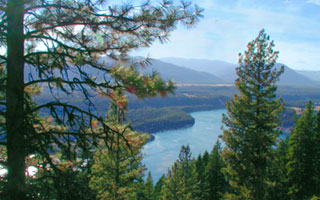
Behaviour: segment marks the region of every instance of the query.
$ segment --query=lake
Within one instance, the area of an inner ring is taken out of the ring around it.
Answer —
[[[162,175],[162,174],[167,173],[169,167],[171,167],[178,158],[179,152],[182,145],[189,145],[193,157],[196,157],[200,154],[204,153],[206,150],[210,153],[212,149],[218,138],[222,133],[221,129],[222,123],[221,124],[222,114],[226,112],[225,108],[219,110],[205,111],[190,113],[195,120],[195,124],[191,127],[183,129],[177,130],[172,130],[160,132],[154,134],[155,138],[152,142],[147,143],[144,147],[142,151],[144,155],[143,163],[151,173],[155,183]]]

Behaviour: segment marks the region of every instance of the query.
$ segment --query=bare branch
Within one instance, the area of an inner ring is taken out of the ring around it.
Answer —
[[[64,103],[58,102],[50,102],[45,104],[44,104],[37,107],[29,111],[31,112],[28,113],[33,113],[43,108],[47,108],[57,106],[61,107],[74,109],[74,110],[91,117],[96,119],[100,121],[103,121],[103,118],[95,115],[90,112],[86,111],[85,111],[81,109],[76,106],[70,105]]]

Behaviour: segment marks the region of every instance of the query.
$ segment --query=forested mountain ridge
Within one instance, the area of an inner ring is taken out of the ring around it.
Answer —
[[[144,74],[150,74],[157,71],[164,80],[171,80],[179,84],[222,84],[227,83],[233,85],[237,77],[235,69],[236,69],[237,65],[223,61],[216,60],[194,59],[189,59],[170,57],[171,58],[151,59],[145,67],[136,67],[138,71]],[[320,85],[320,80],[317,78],[320,73],[319,71],[302,71],[294,70],[284,64],[276,63],[277,68],[284,66],[284,74],[280,77],[278,85],[287,86],[307,86]],[[97,80],[103,81],[109,75],[100,73],[94,68],[86,65],[85,71]],[[38,72],[26,65],[26,71],[24,79],[27,81],[33,80],[38,78]],[[114,60],[103,56],[99,61],[107,68],[116,64]],[[78,75],[76,72],[69,72],[68,77],[71,80]],[[142,57],[132,57],[130,62],[135,63],[134,61],[146,59]],[[55,70],[54,73],[59,74],[59,70]]]
[[[215,75],[221,79],[228,83],[234,83],[235,79],[237,78],[235,69],[237,66],[237,64],[234,64],[223,61],[216,60],[196,59],[189,59],[181,58],[169,57],[167,58],[161,58],[161,60],[171,63],[198,71],[206,72]],[[310,74],[313,72],[305,73],[299,73],[299,71],[294,70],[284,64],[278,63],[277,62],[276,67],[284,66],[284,72],[280,79],[278,85],[319,85],[320,82],[307,76]]]
[[[216,75],[206,72],[202,72],[195,70],[179,66],[176,65],[171,63],[165,62],[162,61],[157,59],[154,59],[150,61],[150,66],[145,69],[142,70],[143,73],[147,73],[153,71],[158,71],[162,78],[166,80],[172,80],[177,83],[187,83],[194,84],[192,83],[201,84],[210,84],[225,83],[225,81],[220,78]]]
[[[165,58],[161,58],[160,60],[166,61],[166,62],[175,64],[183,67],[192,69],[198,71],[206,72],[212,74],[213,74],[222,79],[228,83],[234,83],[234,81],[237,77],[235,70],[236,66],[238,65],[230,63],[223,61],[218,60],[198,59],[191,59],[172,57],[169,57]]]

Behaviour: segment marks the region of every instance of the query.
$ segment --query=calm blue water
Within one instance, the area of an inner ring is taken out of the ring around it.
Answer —
[[[218,138],[222,133],[221,129],[222,123],[221,124],[222,114],[226,112],[225,108],[220,110],[206,111],[199,112],[195,112],[191,114],[195,121],[194,126],[185,129],[177,130],[173,130],[161,132],[154,134],[155,140],[145,145],[143,150],[144,156],[143,162],[151,173],[155,183],[162,175],[162,174],[167,173],[168,168],[177,160],[180,149],[182,145],[189,145],[193,156],[196,157],[200,154],[204,153],[206,151],[211,152],[212,149]]]

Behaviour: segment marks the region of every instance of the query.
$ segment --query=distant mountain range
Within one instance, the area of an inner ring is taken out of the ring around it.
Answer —
[[[297,71],[299,73],[305,76],[306,77],[307,77],[311,80],[315,81],[320,82],[320,71],[299,71],[301,70]]]
[[[238,65],[218,60],[192,59],[169,57],[171,58],[153,59],[150,62],[150,66],[145,68],[141,68],[141,73],[150,73],[157,70],[164,80],[172,80],[177,83],[188,84],[222,84],[229,83],[233,84],[237,77],[235,69]],[[296,71],[283,64],[277,63],[276,67],[285,66],[285,71],[281,76],[278,85],[292,85],[290,86],[299,85],[320,85],[320,71]],[[104,74],[89,66],[84,66],[82,70],[93,76],[97,77],[97,80],[102,80],[105,78],[109,79],[108,74]],[[34,79],[38,79],[38,72],[32,67],[26,66],[25,72],[25,80],[29,81]],[[117,63],[110,58],[104,57],[100,59],[107,67],[112,66]],[[68,76],[70,80],[80,75],[75,71],[68,70]],[[55,70],[54,73],[58,76],[62,76],[60,70]],[[132,61],[143,59],[140,57],[134,57]]]
[[[161,75],[163,79],[168,80],[172,79],[174,81],[178,83],[182,83],[201,84],[210,84],[225,83],[226,81],[220,78],[219,78],[214,74],[208,72],[198,71],[188,68],[184,66],[178,66],[174,64],[166,62],[159,60],[151,60],[151,66],[145,70],[143,71],[157,71]]]
[[[175,65],[196,71],[201,72],[206,72],[215,76],[223,82],[220,83],[233,83],[237,77],[235,69],[237,65],[222,61],[214,60],[197,59],[193,59],[177,58],[172,57],[168,58],[162,58],[161,61],[174,64]],[[281,85],[311,85],[320,84],[320,80],[316,78],[320,76],[320,71],[296,71],[281,63],[276,63],[276,67],[284,66],[285,72],[281,75],[280,80],[278,84]],[[196,76],[193,77],[196,79]]]
[[[189,59],[179,58],[169,57],[171,58],[166,58],[160,59],[163,61],[187,68],[197,71],[207,72],[216,76],[223,80],[224,82],[229,83],[234,83],[234,81],[237,77],[235,69],[237,65],[229,63],[222,61],[215,60],[195,59]]]

